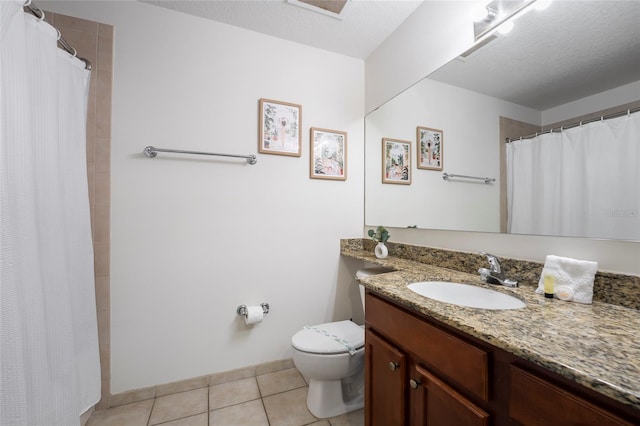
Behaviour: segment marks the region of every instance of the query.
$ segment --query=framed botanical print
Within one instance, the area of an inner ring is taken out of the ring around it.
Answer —
[[[417,168],[422,169],[443,171],[443,131],[441,130],[418,126],[416,131],[417,147]]]
[[[336,180],[346,180],[347,172],[347,132],[318,128],[310,128],[310,178]]]
[[[411,185],[411,142],[407,141],[387,138],[382,138],[382,183],[399,184]]]
[[[260,121],[259,128],[259,152],[261,153],[294,156],[301,157],[301,123],[302,107],[301,105],[267,99],[260,99],[259,104],[259,117]]]

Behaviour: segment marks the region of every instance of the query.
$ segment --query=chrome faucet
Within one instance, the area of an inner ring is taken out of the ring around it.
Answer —
[[[478,254],[485,255],[489,263],[490,267],[489,269],[485,268],[480,268],[478,271],[480,274],[482,280],[488,283],[501,285],[511,287],[517,287],[519,282],[505,277],[498,257],[494,255],[484,252]]]

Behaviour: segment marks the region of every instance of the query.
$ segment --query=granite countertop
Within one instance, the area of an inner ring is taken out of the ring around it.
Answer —
[[[595,301],[590,305],[547,299],[534,292],[535,287],[530,285],[512,288],[483,283],[479,276],[392,256],[385,259],[377,259],[371,251],[343,247],[340,254],[388,268],[395,271],[360,279],[360,283],[370,290],[396,302],[401,305],[445,323],[479,339],[550,370],[631,407],[640,409],[640,311],[616,305]],[[515,296],[528,304],[525,308],[513,310],[487,310],[463,307],[440,302],[418,295],[407,288],[407,284],[421,281],[450,281],[477,285]]]

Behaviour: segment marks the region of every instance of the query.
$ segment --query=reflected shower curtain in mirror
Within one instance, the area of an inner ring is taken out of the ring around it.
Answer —
[[[0,195],[1,233],[0,280],[0,422],[3,426],[22,425],[34,426],[79,425],[79,415],[100,400],[100,376],[90,217],[86,165],[86,121],[89,74],[82,62],[57,48],[57,31],[48,24],[22,12],[23,0],[0,1]]]
[[[609,119],[590,123],[553,133],[540,135],[534,138],[515,141],[507,144],[507,172],[508,228],[510,233],[640,240],[640,112]]]

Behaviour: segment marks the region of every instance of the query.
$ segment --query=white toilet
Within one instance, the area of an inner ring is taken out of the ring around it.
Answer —
[[[309,379],[307,405],[310,412],[318,418],[328,418],[364,407],[364,327],[347,320],[306,327],[292,336],[293,356],[294,363],[303,376]],[[356,276],[360,278],[389,271],[381,268],[358,269]],[[360,294],[364,309],[364,287],[360,286]]]

